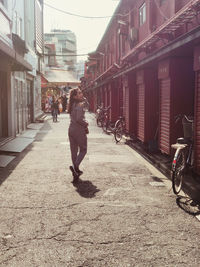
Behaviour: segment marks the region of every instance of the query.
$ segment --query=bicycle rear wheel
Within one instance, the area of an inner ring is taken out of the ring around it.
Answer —
[[[117,121],[115,125],[115,128],[114,135],[116,143],[120,142],[122,138],[123,134],[123,126],[121,121]]]
[[[176,161],[176,165],[173,171],[172,172],[172,184],[173,192],[176,194],[178,194],[181,190],[183,182],[184,177],[185,163],[185,156],[183,151],[181,150],[180,150],[177,157]]]
[[[102,120],[99,118],[97,118],[96,121],[98,127],[102,127]]]

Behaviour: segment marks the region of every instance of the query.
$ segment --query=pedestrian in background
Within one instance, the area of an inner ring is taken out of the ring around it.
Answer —
[[[63,98],[59,97],[58,102],[59,114],[62,113],[63,110],[62,99]]]
[[[62,98],[63,112],[67,111],[66,110],[67,104],[67,99],[66,95],[63,95]]]
[[[58,104],[59,105],[57,98],[54,96],[53,95],[51,109],[53,120],[53,122],[57,122],[57,119],[59,108]]]
[[[79,169],[79,166],[85,156],[87,152],[87,139],[88,127],[88,123],[85,119],[85,112],[84,108],[85,102],[82,91],[78,88],[75,88],[70,90],[68,106],[68,112],[70,115],[70,123],[68,131],[68,134],[70,143],[71,155],[73,166],[70,166],[70,170],[71,170],[74,178],[73,182],[77,182],[79,177],[83,172]]]

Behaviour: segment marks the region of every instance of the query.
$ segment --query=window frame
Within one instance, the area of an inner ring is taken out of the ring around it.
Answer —
[[[139,26],[141,26],[146,22],[147,18],[147,15],[146,8],[147,10],[146,3],[145,1],[140,7],[139,10]]]
[[[166,1],[167,0],[160,0],[160,6],[162,6]]]

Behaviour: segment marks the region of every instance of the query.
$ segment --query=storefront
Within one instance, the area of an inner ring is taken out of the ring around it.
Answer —
[[[194,62],[195,80],[195,118],[194,127],[195,151],[195,165],[197,173],[200,174],[200,46],[198,46],[194,48]]]
[[[49,71],[45,72],[45,74],[41,79],[41,85],[42,91],[41,102],[39,102],[42,106],[42,110],[46,112],[51,112],[51,104],[53,96],[57,97],[58,98],[64,95],[67,95],[70,89],[73,88],[80,86],[80,81],[76,80],[70,72],[66,70],[56,69],[50,69]]]
[[[171,144],[175,142],[178,137],[183,136],[182,124],[176,125],[175,122],[175,116],[179,114],[194,115],[194,73],[192,67],[192,58],[182,57],[178,57],[176,58],[169,58],[165,60],[160,62],[158,66],[158,74],[160,95],[160,99],[159,112],[160,116],[159,125],[159,145],[161,152],[170,155],[171,153]]]
[[[158,83],[156,77],[156,71],[155,67],[147,68],[136,72],[136,90],[137,112],[136,110],[137,116],[137,138],[144,143],[146,143],[157,138],[156,133],[157,135],[158,121]]]

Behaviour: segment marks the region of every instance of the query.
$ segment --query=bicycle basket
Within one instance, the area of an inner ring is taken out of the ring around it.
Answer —
[[[191,122],[187,121],[184,117],[182,121],[183,127],[184,138],[192,138],[193,136],[193,122]]]

